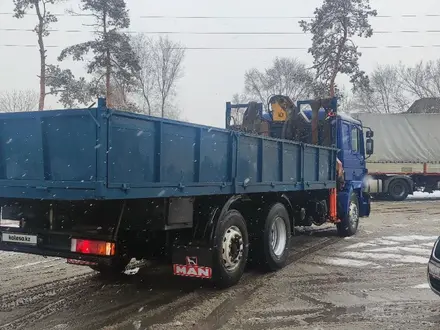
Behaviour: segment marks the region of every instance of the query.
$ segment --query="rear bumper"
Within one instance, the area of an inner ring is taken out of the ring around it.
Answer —
[[[83,254],[70,251],[71,238],[77,235],[71,235],[45,232],[41,232],[37,234],[15,229],[13,231],[5,230],[1,227],[0,232],[0,251],[4,251],[22,253],[45,256],[46,257],[55,257],[78,260],[107,265],[110,265],[117,256],[102,256]],[[37,245],[29,245],[12,242],[5,242],[1,240],[2,234],[7,232],[10,233],[37,235]],[[97,240],[103,238],[89,237],[87,238]]]
[[[112,261],[116,257],[105,257],[85,255],[72,252],[62,251],[58,251],[41,248],[33,246],[26,246],[17,244],[1,243],[0,241],[0,251],[6,251],[39,255],[47,257],[58,257],[62,258],[69,259],[81,260],[89,262],[103,264],[107,265],[111,265]]]

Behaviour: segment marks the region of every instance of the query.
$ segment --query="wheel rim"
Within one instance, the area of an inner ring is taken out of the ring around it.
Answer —
[[[392,192],[394,196],[400,197],[404,195],[405,190],[402,184],[400,183],[395,183],[392,188]]]
[[[352,227],[353,228],[357,225],[358,219],[358,208],[356,204],[357,203],[352,202],[350,203],[349,214],[349,218],[350,224]]]
[[[279,257],[283,254],[286,247],[287,239],[287,231],[284,219],[278,216],[279,217],[276,217],[273,223],[272,222],[270,237],[270,245],[275,256]]]
[[[242,260],[244,244],[243,243],[243,236],[239,228],[235,226],[230,226],[226,231],[223,238],[222,243],[222,256],[223,264],[226,270],[230,272],[234,271],[240,264],[241,259]]]

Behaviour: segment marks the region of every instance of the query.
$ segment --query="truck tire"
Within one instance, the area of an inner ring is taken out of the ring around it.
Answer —
[[[356,233],[359,223],[359,208],[358,197],[356,193],[352,191],[350,198],[349,204],[349,208],[348,212],[341,221],[341,222],[337,224],[337,230],[339,235],[343,237],[352,236]]]
[[[258,243],[260,245],[262,252],[260,255],[262,259],[262,264],[266,270],[273,271],[283,268],[286,264],[288,259],[291,237],[291,228],[289,215],[284,205],[280,203],[276,203],[271,206],[264,221],[264,229]]]
[[[221,288],[226,288],[234,285],[240,280],[244,272],[247,260],[249,248],[249,243],[248,232],[245,220],[239,211],[235,210],[230,210],[224,214],[217,224],[214,239],[214,247],[215,251],[213,261],[213,281],[215,285]]]
[[[398,201],[402,201],[406,199],[409,193],[409,187],[407,182],[403,179],[396,179],[391,181],[388,187],[388,193],[391,200]]]

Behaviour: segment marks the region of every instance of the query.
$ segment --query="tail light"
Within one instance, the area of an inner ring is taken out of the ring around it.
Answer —
[[[115,243],[111,242],[99,241],[92,240],[78,239],[73,238],[71,241],[71,252],[75,252],[83,254],[99,255],[104,256],[111,256],[115,255]]]

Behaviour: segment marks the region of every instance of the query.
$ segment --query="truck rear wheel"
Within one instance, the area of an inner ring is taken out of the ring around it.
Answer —
[[[388,187],[388,193],[390,198],[395,201],[402,201],[406,199],[409,193],[409,187],[406,181],[402,179],[394,179],[396,180],[392,180]]]
[[[352,191],[350,198],[348,212],[341,221],[341,222],[337,224],[337,230],[339,235],[343,237],[351,236],[355,234],[357,230],[359,223],[359,208],[358,197],[356,193]]]
[[[260,245],[260,256],[262,263],[267,270],[274,271],[283,268],[286,264],[288,259],[291,236],[291,228],[289,215],[284,205],[280,203],[275,203],[269,209],[266,218],[264,221],[264,229],[262,232],[262,236],[257,243]]]
[[[229,210],[219,221],[215,230],[214,245],[215,251],[213,263],[213,281],[218,287],[225,288],[229,287],[239,282],[244,272],[247,260],[249,247],[248,232],[245,220],[239,211],[235,210]]]

